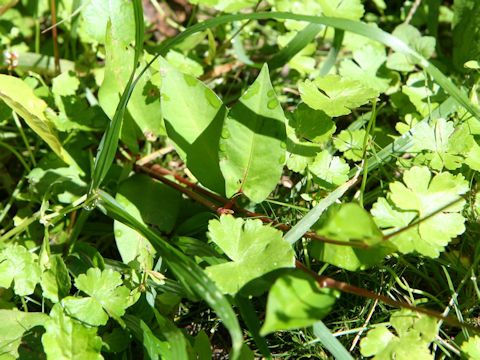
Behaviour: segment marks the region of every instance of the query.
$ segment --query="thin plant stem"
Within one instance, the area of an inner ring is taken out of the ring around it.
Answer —
[[[361,185],[359,201],[360,207],[364,207],[363,200],[366,184],[368,172],[368,157],[366,157],[367,151],[367,146],[369,141],[368,139],[371,131],[374,126],[376,118],[376,99],[373,102],[370,120],[369,121],[364,139],[363,146],[363,154],[362,156],[364,163],[363,167],[364,169]]]
[[[55,25],[52,30],[53,40],[54,49],[55,65],[55,70],[57,74],[60,72],[60,59],[58,45],[58,35],[57,28]],[[52,24],[56,24],[57,23],[56,16],[56,9],[55,0],[50,0]]]
[[[12,111],[12,115],[14,119],[16,126],[19,131],[23,141],[26,147],[26,149],[29,154],[31,162],[34,167],[36,167],[36,161],[27,138],[23,130],[22,124],[15,111]]]

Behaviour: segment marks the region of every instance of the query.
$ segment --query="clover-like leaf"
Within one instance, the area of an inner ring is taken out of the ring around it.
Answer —
[[[390,321],[397,334],[393,334],[385,325],[378,326],[368,332],[366,337],[363,338],[360,343],[360,350],[362,355],[368,357],[375,355],[374,359],[408,359],[413,358],[423,360],[427,360],[434,359],[429,349],[430,344],[437,334],[437,320],[425,315],[419,315],[408,310],[401,310],[392,315]]]
[[[358,161],[362,159],[363,153],[363,145],[366,132],[364,129],[358,129],[356,130],[343,130],[335,137],[333,142],[335,147],[336,148],[344,153],[344,157],[351,160]],[[367,150],[369,147],[367,141]]]
[[[387,58],[385,50],[371,45],[366,46],[353,51],[353,59],[346,59],[341,62],[339,71],[342,76],[352,80],[360,81],[363,85],[376,90],[382,93],[388,89],[391,79],[379,76],[379,70],[385,62]]]
[[[384,228],[389,233],[404,227],[411,223],[415,217],[423,218],[436,212],[438,213],[393,237],[389,240],[403,253],[415,251],[431,257],[437,257],[452,238],[464,232],[464,223],[465,219],[460,213],[464,206],[465,201],[459,197],[469,191],[468,183],[461,174],[456,175],[446,172],[441,173],[433,177],[427,167],[414,167],[405,172],[403,177],[404,183],[396,182],[390,184],[390,192],[388,196],[388,201],[380,198],[373,206],[371,212],[378,225]],[[439,212],[437,211],[456,200],[460,200]]]
[[[309,106],[314,109],[323,111],[330,116],[334,117],[348,114],[354,109],[366,103],[370,100],[378,96],[378,91],[367,87],[358,81],[346,79],[337,75],[330,74],[322,78],[318,78],[313,81],[307,80],[299,84],[299,90],[303,101]]]
[[[86,297],[75,297],[71,296],[63,299],[62,303],[68,313],[72,316],[91,325],[103,325],[108,321],[108,315],[118,319],[124,314],[129,302],[129,289],[122,285],[122,280],[120,274],[110,269],[102,271],[97,268],[90,268],[86,274],[82,274],[77,277],[75,281],[75,286],[80,290],[90,296]]]
[[[57,303],[53,307],[50,313],[50,319],[44,324],[46,331],[42,337],[43,346],[48,359],[71,360],[102,360],[103,358],[100,353],[102,346],[102,339],[96,335],[97,329],[93,327],[88,327],[68,317],[63,311],[61,306]]]
[[[455,128],[453,121],[448,121],[441,118],[429,125],[425,122],[419,123],[412,131],[413,135],[412,139],[414,143],[410,150],[412,152],[426,150],[433,152],[428,156],[430,168],[440,170],[444,168],[451,170],[455,169],[461,166],[468,156],[471,148],[474,144],[474,139],[465,126],[459,126]]]
[[[339,291],[327,288],[320,288],[317,282],[309,275],[299,271],[286,274],[278,278],[270,290],[267,303],[267,312],[265,322],[261,330],[261,334],[265,335],[272,332],[280,330],[287,330],[309,326],[326,316],[338,297],[339,297]]]
[[[474,335],[476,336],[471,336],[468,340],[468,341],[463,342],[461,346],[461,349],[464,354],[468,356],[468,359],[476,360],[480,360],[480,336],[478,335]]]
[[[363,3],[359,0],[317,0],[320,4],[322,8],[323,15],[331,17],[345,18],[353,20],[359,20],[363,16],[364,10]]]
[[[427,58],[431,57],[435,49],[435,37],[427,36],[422,37],[420,31],[410,24],[401,24],[394,29],[392,35],[400,39],[423,56],[423,57]],[[395,52],[388,57],[387,62],[387,67],[394,70],[401,71],[412,71],[415,66],[415,61],[409,56],[403,53]]]
[[[230,215],[226,215],[217,220],[210,220],[208,237],[220,247],[229,258],[233,261],[207,267],[206,271],[224,293],[235,294],[248,282],[277,269],[294,266],[295,254],[289,243],[283,240],[282,232],[269,226],[264,226],[260,220],[250,220],[236,219]],[[259,287],[256,291],[263,291]]]
[[[13,280],[14,284],[14,292],[20,296],[24,296],[32,294],[36,285],[40,281],[41,273],[41,269],[38,260],[38,256],[34,253],[29,252],[24,246],[15,244],[15,245],[4,248],[0,253],[0,287],[9,288]]]
[[[317,155],[313,163],[309,166],[309,170],[316,176],[320,179],[328,184],[337,186],[347,181],[350,168],[346,162],[341,158],[337,156],[332,156],[326,149]]]
[[[437,107],[439,103],[445,100],[447,96],[440,86],[434,82],[426,79],[424,72],[418,72],[410,75],[402,89],[402,93],[408,96],[408,98],[415,107],[418,112],[424,117],[428,116],[433,108]]]
[[[41,277],[41,284],[43,292],[43,296],[57,303],[62,298],[68,295],[71,287],[71,280],[66,266],[61,256],[56,254],[49,257],[47,262],[44,265],[44,270]]]
[[[331,118],[322,111],[313,109],[301,102],[296,108],[293,113],[289,122],[289,125],[294,128],[296,137],[299,139],[306,139],[316,143],[327,143],[337,128]]]

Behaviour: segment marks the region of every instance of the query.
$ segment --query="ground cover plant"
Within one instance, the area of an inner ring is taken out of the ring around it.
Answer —
[[[2,48],[0,95],[0,359],[343,359],[362,358],[385,359],[480,359],[478,270],[480,250],[477,240],[480,196],[477,188],[480,166],[478,86],[480,79],[480,3],[475,0],[438,1],[329,0],[287,1],[171,0],[62,0],[56,1],[0,0],[0,43]]]

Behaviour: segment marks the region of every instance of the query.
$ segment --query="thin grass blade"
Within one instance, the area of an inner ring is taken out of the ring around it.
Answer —
[[[338,360],[353,360],[353,358],[350,354],[342,345],[338,340],[330,331],[321,320],[313,325],[313,331],[314,335],[318,338],[324,347]]]

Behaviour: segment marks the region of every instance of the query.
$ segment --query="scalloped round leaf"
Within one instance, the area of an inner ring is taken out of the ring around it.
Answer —
[[[225,254],[233,261],[207,267],[205,270],[208,276],[214,280],[219,288],[225,293],[234,294],[241,290],[246,284],[271,272],[283,268],[294,268],[295,254],[289,243],[284,240],[282,232],[270,226],[264,226],[260,220],[244,220],[240,218],[235,219],[232,215],[223,215],[219,220],[210,220],[208,237],[223,250]],[[263,282],[255,289],[255,293],[262,293],[269,282]]]
[[[358,81],[346,79],[337,75],[330,74],[322,78],[318,78],[313,81],[307,80],[299,84],[299,90],[303,101],[309,106],[314,109],[323,111],[328,115],[333,117],[350,114],[352,110],[366,103],[370,100],[378,96],[378,91],[367,87]]]

